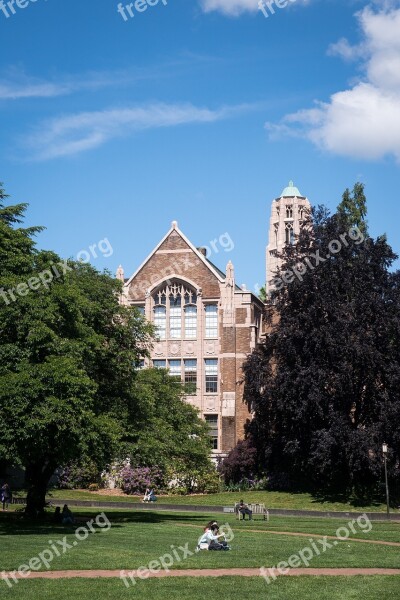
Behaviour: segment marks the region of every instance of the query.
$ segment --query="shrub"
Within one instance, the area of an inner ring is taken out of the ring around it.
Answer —
[[[141,495],[145,493],[146,488],[153,488],[158,490],[164,486],[164,479],[162,474],[158,467],[137,467],[133,468],[129,466],[125,466],[120,473],[121,488],[126,494],[133,495]]]
[[[248,438],[243,441],[239,441],[237,445],[232,449],[228,455],[219,465],[219,471],[223,478],[226,484],[239,483],[245,485],[245,480],[253,480],[253,476],[256,469],[256,464],[257,450],[252,444],[251,438]],[[242,487],[241,489],[246,489]]]
[[[212,464],[209,468],[197,469],[192,470],[185,473],[171,473],[169,477],[169,491],[173,494],[207,493],[215,493],[219,491],[220,487],[219,474]]]
[[[70,463],[61,469],[58,475],[56,486],[61,489],[88,489],[91,484],[99,485],[101,481],[99,470],[96,464],[88,458],[87,460],[80,462],[75,461]]]

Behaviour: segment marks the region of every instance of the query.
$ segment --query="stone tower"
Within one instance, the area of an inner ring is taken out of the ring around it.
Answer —
[[[288,186],[282,191],[281,195],[272,202],[269,235],[268,244],[266,254],[266,289],[267,295],[273,290],[273,281],[276,271],[281,265],[281,260],[277,255],[281,252],[286,244],[294,243],[295,238],[299,233],[301,225],[305,217],[306,211],[311,208],[309,200],[301,194],[297,187],[295,187],[293,181],[290,181]]]

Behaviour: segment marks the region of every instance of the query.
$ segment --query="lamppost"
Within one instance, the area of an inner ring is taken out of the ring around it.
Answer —
[[[388,475],[387,472],[387,459],[388,447],[386,443],[383,443],[382,447],[383,457],[384,455],[385,476],[386,493],[387,513],[388,518],[390,518],[389,497]]]

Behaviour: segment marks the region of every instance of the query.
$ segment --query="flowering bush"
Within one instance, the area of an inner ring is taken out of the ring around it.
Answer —
[[[159,467],[135,467],[125,466],[119,473],[121,488],[126,494],[133,495],[141,495],[145,493],[146,488],[161,489],[164,485],[164,479]]]

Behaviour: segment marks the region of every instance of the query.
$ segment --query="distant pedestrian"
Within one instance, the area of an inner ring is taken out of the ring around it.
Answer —
[[[1,489],[1,500],[3,507],[3,511],[7,511],[8,510],[9,502],[11,501],[12,497],[11,491],[9,486],[7,482],[5,482]]]

